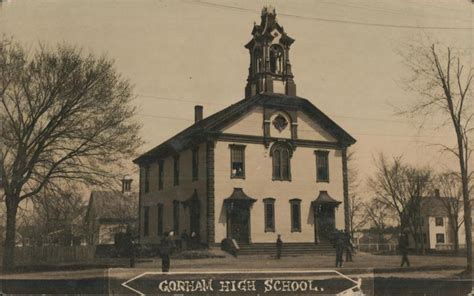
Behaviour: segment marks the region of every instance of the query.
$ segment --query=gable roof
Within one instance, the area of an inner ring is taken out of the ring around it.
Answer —
[[[424,196],[421,200],[421,212],[423,216],[428,216],[447,217],[448,215],[448,211],[441,198],[442,197],[432,196]]]
[[[254,107],[259,106],[295,109],[306,113],[324,129],[337,139],[340,144],[348,146],[353,144],[357,141],[342,128],[309,101],[301,97],[278,94],[258,94],[252,97],[243,99],[238,102],[227,107],[195,123],[161,144],[143,154],[134,160],[134,163],[140,164],[148,160],[153,159],[181,151],[189,147],[194,143],[199,143],[219,133],[221,128],[241,117]]]
[[[138,206],[138,193],[123,194],[121,191],[92,191],[90,197],[86,216],[86,220],[92,219],[104,221],[123,221],[136,219],[138,214],[136,210]]]

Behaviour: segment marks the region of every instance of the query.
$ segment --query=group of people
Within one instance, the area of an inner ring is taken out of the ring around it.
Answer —
[[[346,254],[346,259],[345,257],[346,262],[353,262],[353,258],[352,255],[355,249],[353,244],[350,232],[346,231],[337,230],[334,235],[332,239],[333,244],[336,250],[336,267],[342,267],[344,262],[343,257],[344,251]]]
[[[343,255],[345,250],[346,255],[345,262],[353,262],[353,258],[354,246],[352,242],[351,236],[348,231],[342,232],[344,231],[336,231],[333,238],[331,240],[336,250],[336,267],[342,267],[343,263]],[[283,242],[279,234],[276,241],[276,259],[280,259],[282,254]]]
[[[345,262],[353,262],[354,245],[353,245],[350,233],[347,231],[336,230],[331,240],[336,250],[336,267],[342,267],[344,262],[343,257],[344,251],[346,254]],[[170,268],[170,256],[176,247],[174,235],[173,231],[165,232],[165,233],[159,247],[162,260],[162,272],[168,272]],[[399,250],[402,257],[401,266],[405,265],[410,266],[408,255],[409,240],[407,234],[403,233],[399,239]],[[185,249],[194,245],[197,238],[197,234],[193,233],[189,238],[185,230],[181,235],[180,248]],[[283,246],[283,242],[279,234],[276,241],[276,258],[281,260]],[[134,267],[135,255],[132,241],[130,238],[130,245],[127,246],[131,249],[130,263],[131,267]]]

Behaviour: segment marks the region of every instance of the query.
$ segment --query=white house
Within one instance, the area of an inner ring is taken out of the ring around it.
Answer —
[[[454,233],[450,224],[453,221],[450,221],[447,208],[444,205],[438,191],[437,190],[433,196],[426,196],[421,199],[421,215],[422,237],[425,249],[429,249],[444,250],[453,249],[454,243]],[[465,239],[464,224],[462,224],[458,233],[459,244],[461,248],[465,246]],[[462,219],[463,213],[459,213],[459,218]],[[410,240],[410,246],[413,247],[413,240]]]

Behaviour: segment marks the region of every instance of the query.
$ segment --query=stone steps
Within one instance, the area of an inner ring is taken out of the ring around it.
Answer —
[[[282,254],[285,256],[290,255],[309,254],[313,254],[330,255],[335,254],[335,250],[332,245],[327,242],[324,242],[319,244],[309,243],[283,243]],[[239,244],[240,250],[238,251],[238,255],[276,255],[276,243],[255,243],[253,244]]]

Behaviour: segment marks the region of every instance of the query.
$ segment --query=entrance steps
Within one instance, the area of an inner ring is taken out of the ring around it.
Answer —
[[[283,243],[282,256],[294,256],[304,254],[327,255],[334,255],[335,251],[334,247],[328,242],[322,242],[318,244],[312,243]],[[238,255],[276,255],[276,243],[253,243],[249,244],[243,243],[239,243],[240,250],[238,251]]]

